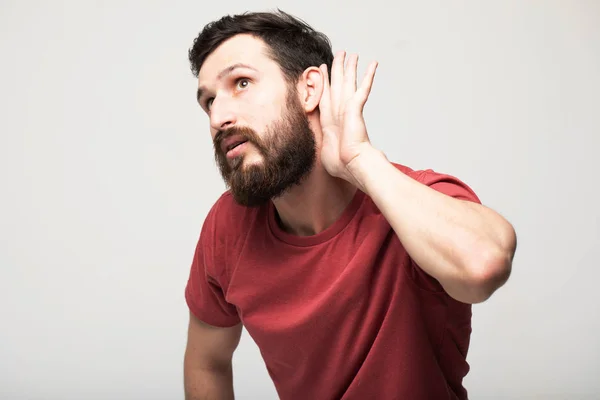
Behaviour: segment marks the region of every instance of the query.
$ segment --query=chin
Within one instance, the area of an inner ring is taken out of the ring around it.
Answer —
[[[240,168],[247,168],[251,166],[262,165],[264,162],[263,158],[257,155],[251,154],[253,155],[246,155],[240,156],[241,160],[237,162]]]

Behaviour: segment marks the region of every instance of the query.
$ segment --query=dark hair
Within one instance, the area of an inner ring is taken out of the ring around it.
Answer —
[[[315,30],[303,21],[278,9],[276,12],[249,12],[237,15],[228,15],[206,25],[195,40],[188,53],[192,73],[197,77],[202,65],[206,59],[221,43],[238,34],[249,34],[261,39],[267,45],[269,57],[280,65],[285,78],[290,83],[295,83],[306,68],[326,64],[330,71],[333,58],[331,43],[327,36]]]

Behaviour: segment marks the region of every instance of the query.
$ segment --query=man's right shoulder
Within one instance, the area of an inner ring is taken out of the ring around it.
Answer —
[[[218,198],[209,210],[203,223],[196,251],[201,253],[203,258],[203,266],[209,275],[216,277],[222,277],[225,272],[230,271],[225,275],[229,277],[234,264],[230,260],[236,260],[248,236],[252,237],[251,230],[260,229],[263,225],[257,217],[260,212],[261,208],[253,208],[242,206],[235,201],[231,193],[227,191]]]
[[[203,234],[221,238],[236,236],[244,233],[245,228],[248,227],[249,223],[254,220],[256,215],[260,210],[259,208],[247,207],[238,204],[229,190],[221,194],[211,207],[204,221],[202,230]]]

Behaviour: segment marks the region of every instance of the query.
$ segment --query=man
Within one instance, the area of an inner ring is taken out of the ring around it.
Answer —
[[[392,162],[370,144],[362,111],[370,91],[377,64],[372,62],[359,85],[356,81],[357,56],[338,52],[334,59],[328,38],[288,14],[277,12],[229,16],[205,26],[188,53],[193,71],[198,77],[197,101],[208,115],[217,163],[229,188],[210,209],[202,228],[185,293],[190,315],[184,371],[186,399],[234,399],[232,357],[244,325],[258,346],[281,400],[378,399],[467,399],[467,392],[461,383],[469,368],[466,357],[471,329],[471,304],[484,301],[508,279],[516,246],[515,231],[499,214],[481,205],[475,193],[457,178],[429,170],[417,171]]]

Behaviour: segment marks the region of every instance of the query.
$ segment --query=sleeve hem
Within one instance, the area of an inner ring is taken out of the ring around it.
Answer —
[[[192,296],[188,288],[186,288],[185,293],[185,298],[187,305],[189,309],[192,314],[203,322],[212,326],[225,328],[232,327],[237,325],[242,321],[237,317],[227,317],[217,316],[213,314],[209,314],[202,311],[201,308],[197,307],[193,300]]]

